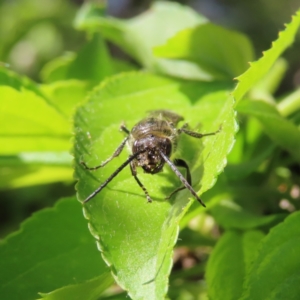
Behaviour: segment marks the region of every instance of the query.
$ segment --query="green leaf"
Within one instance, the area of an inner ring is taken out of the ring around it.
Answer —
[[[112,65],[110,61],[110,56],[105,42],[100,34],[94,34],[90,41],[84,45],[75,58],[69,66],[67,72],[67,78],[73,78],[83,80],[89,80],[98,82],[104,79],[105,77],[113,74],[113,69]]]
[[[45,64],[40,73],[40,77],[41,77],[43,82],[46,83],[51,83],[57,81],[64,80],[68,79],[67,74],[69,66],[74,60],[76,56],[75,53],[71,53],[69,52],[61,56],[56,58]]]
[[[295,212],[285,219],[285,221],[272,229],[270,233],[263,239],[259,249],[258,254],[252,265],[251,269],[248,275],[242,299],[244,300],[249,299],[297,299],[300,293],[299,278],[299,274],[300,262],[299,257],[300,247],[299,238],[300,216],[300,212]]]
[[[23,152],[17,155],[11,156],[0,156],[0,189],[5,189],[16,188],[39,184],[43,184],[62,181],[68,182],[72,182],[73,178],[71,165],[72,157],[68,152]]]
[[[96,19],[99,17],[105,16],[106,12],[106,3],[104,2],[85,2],[81,7],[77,13],[74,23],[75,28],[80,29],[84,26],[87,20]]]
[[[260,122],[266,134],[277,144],[288,151],[299,161],[300,159],[300,132],[298,128],[293,123],[286,119],[281,116],[274,106],[262,101],[258,101],[242,100],[237,107],[238,112],[254,117]]]
[[[255,254],[258,244],[264,236],[262,232],[258,231],[248,231],[243,233],[236,231],[227,231],[221,238],[214,249],[209,258],[206,275],[208,290],[208,295],[210,299],[218,299],[227,300],[238,299],[242,294],[243,283],[245,275],[249,272],[250,266]],[[267,298],[251,298],[254,299],[269,299]]]
[[[234,98],[237,102],[241,100],[244,95],[269,71],[272,66],[284,51],[288,47],[293,43],[296,33],[300,24],[300,12],[299,10],[288,25],[287,24],[285,30],[279,33],[278,39],[273,43],[271,48],[263,53],[263,57],[257,61],[250,63],[250,68],[244,73],[240,76],[236,78],[239,82],[233,93]]]
[[[201,246],[206,246],[213,247],[216,243],[215,239],[209,236],[200,233],[200,232],[192,230],[188,228],[184,228],[183,230],[180,230],[178,242],[178,247],[185,246],[189,247],[190,248],[195,248]]]
[[[273,95],[279,86],[288,68],[288,64],[286,60],[280,57],[273,65],[269,70],[255,85],[251,90],[250,94],[250,98],[253,99],[261,100],[265,100],[271,103],[275,102],[274,101],[272,94]]]
[[[41,184],[45,184],[62,181],[67,182],[73,182],[72,167],[54,166],[40,166],[24,165],[24,166],[20,165],[13,167],[0,167],[0,188],[5,190],[13,188],[17,188],[34,185]]]
[[[123,72],[138,71],[140,68],[135,64],[134,64],[131,62],[119,59],[114,58],[113,60],[112,58],[112,63],[114,71],[114,74],[122,73]]]
[[[277,108],[281,115],[285,116],[285,117],[295,112],[300,110],[300,88],[297,89],[285,97],[278,103]]]
[[[10,87],[20,92],[21,92],[25,89],[33,93],[37,96],[43,98],[47,103],[48,99],[45,96],[40,90],[37,84],[30,79],[26,77],[22,77],[19,75],[11,71],[10,70],[0,66],[0,92],[3,86],[4,87]],[[5,98],[1,98],[3,102]]]
[[[211,213],[218,224],[226,229],[237,229],[246,230],[277,223],[283,221],[287,214],[277,214],[266,216],[255,215],[254,213],[251,213],[232,201],[226,200],[222,200],[216,205],[211,209]]]
[[[206,18],[198,14],[190,8],[176,3],[164,2],[155,2],[151,8],[147,12],[129,20],[122,20],[111,18],[102,18],[91,13],[86,16],[86,19],[81,18],[78,27],[88,31],[99,31],[105,38],[119,46],[123,51],[134,58],[143,66],[151,70],[154,70],[166,74],[173,75],[185,78],[195,78],[197,79],[205,77],[205,74],[193,63],[181,61],[171,61],[155,58],[152,51],[153,47],[166,43],[165,42],[180,30],[187,28],[206,22]]]
[[[58,81],[51,84],[43,85],[42,84],[41,89],[45,95],[49,98],[50,102],[67,118],[70,119],[73,115],[75,111],[76,106],[82,102],[86,96],[91,86],[87,83],[79,80],[71,79],[72,80]]]
[[[10,166],[14,167],[20,165],[38,165],[67,166],[71,166],[72,158],[69,152],[65,151],[66,152],[22,152],[17,155],[13,156],[0,156],[0,166]]]
[[[261,149],[259,153],[252,158],[246,161],[236,164],[231,164],[229,160],[229,162],[225,170],[226,177],[229,179],[238,180],[246,177],[259,168],[266,159],[270,157],[276,147],[273,143],[268,143],[268,145],[263,148],[259,148]],[[244,147],[240,149],[239,149],[245,152]],[[252,145],[254,146],[254,142]],[[252,147],[253,151],[254,147]],[[268,142],[270,142],[269,139]]]
[[[130,73],[113,77],[95,89],[88,102],[78,110],[75,120],[75,143],[74,150],[76,165],[75,177],[79,180],[77,186],[79,200],[83,200],[89,195],[112,173],[126,160],[127,155],[124,153],[100,170],[93,172],[85,170],[78,162],[85,161],[88,166],[95,166],[111,155],[124,138],[118,131],[120,123],[124,120],[129,128],[146,116],[149,111],[157,109],[170,109],[184,116],[192,128],[202,123],[201,132],[209,132],[216,131],[222,123],[222,131],[217,135],[199,140],[183,135],[179,144],[180,152],[173,156],[185,158],[190,166],[195,189],[202,193],[214,184],[216,175],[223,170],[226,160],[226,155],[232,146],[235,129],[233,102],[226,90],[218,90],[218,85],[176,81],[143,73]],[[145,195],[132,177],[128,168],[124,169],[102,192],[85,205],[85,216],[89,220],[91,232],[98,241],[104,259],[112,267],[114,275],[119,285],[126,290],[133,299],[150,298],[162,299],[167,291],[169,274],[172,263],[172,249],[176,241],[178,232],[178,222],[190,205],[191,195],[186,191],[180,192],[171,202],[163,199],[176,187],[180,186],[180,182],[166,166],[165,172],[152,176],[139,171],[138,175],[155,201],[147,205]]]
[[[81,300],[83,299],[88,300],[95,300],[99,299],[99,295],[103,292],[110,286],[112,285],[114,281],[109,271],[105,271],[102,275],[88,281],[78,284],[70,285],[56,290],[47,294],[43,293],[39,294],[43,297],[40,299],[47,300],[66,300],[64,299]]]
[[[60,151],[69,150],[70,130],[70,122],[53,106],[49,100],[41,91],[37,86],[26,79],[20,78],[11,72],[5,70],[1,70],[0,74],[4,75],[0,78],[2,85],[0,88],[0,139],[1,148],[0,153],[5,155],[10,154],[14,154],[26,151]]]
[[[69,70],[73,63],[77,57],[75,53],[67,53],[66,55],[56,58],[45,65],[40,74],[41,78],[44,83],[53,83],[58,81],[67,82],[65,81],[76,82],[69,79],[74,79]],[[134,71],[138,69],[137,66],[129,62],[121,60],[114,58],[109,58],[111,67],[108,66],[108,62],[104,62],[107,64],[107,71],[111,72],[115,74],[126,71]],[[90,64],[90,59],[91,58],[87,57],[85,63],[83,57],[81,60],[83,64]],[[92,75],[92,70],[90,70],[89,74]],[[77,63],[77,68],[79,67],[79,63]],[[99,65],[99,69],[103,67]],[[95,60],[99,59],[97,56]],[[80,85],[84,84],[82,81]],[[89,85],[93,85],[90,82]],[[97,53],[94,54],[97,55]],[[97,70],[94,71],[97,72]],[[80,76],[83,77],[83,75]]]
[[[101,258],[95,246],[94,240],[90,235],[86,226],[86,222],[82,217],[81,206],[74,197],[70,197],[58,202],[54,208],[47,209],[40,211],[24,222],[19,231],[12,234],[5,239],[0,247],[0,254],[1,258],[0,265],[0,293],[3,299],[36,299],[38,292],[49,292],[66,285],[75,284],[83,282],[107,272],[107,268]]]
[[[7,58],[10,57],[13,48],[21,42],[29,43],[36,49],[38,57],[46,60],[51,55],[55,55],[62,46],[61,44],[67,45],[74,40],[74,34],[70,29],[70,24],[73,20],[76,9],[76,4],[69,2],[62,2],[59,0],[54,0],[49,3],[44,1],[42,6],[39,3],[27,1],[21,1],[15,6],[10,3],[2,2],[1,5],[1,24],[0,28],[1,44],[0,54],[1,60],[7,61]],[[38,29],[42,27],[47,27],[51,29],[43,32]],[[49,35],[40,37],[39,33],[48,34]],[[61,41],[62,37],[64,37],[65,41]],[[55,43],[55,45],[50,44],[50,42]]]
[[[203,72],[213,79],[231,79],[245,71],[248,65],[247,63],[253,59],[253,49],[251,44],[247,37],[240,33],[230,30],[225,29],[212,23],[207,23],[181,31],[167,41],[167,44],[154,48],[154,54],[160,57],[168,58],[189,60],[195,62]]]
[[[94,33],[79,51],[76,55],[71,53],[55,59],[46,65],[42,71],[41,76],[45,82],[49,83],[62,80],[71,79],[87,80],[98,83],[106,77],[115,73],[113,64],[105,42],[99,33]]]

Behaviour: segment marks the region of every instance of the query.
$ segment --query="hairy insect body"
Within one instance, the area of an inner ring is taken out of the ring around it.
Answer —
[[[139,166],[143,168],[146,173],[154,174],[161,171],[165,163],[159,151],[163,151],[169,158],[176,149],[178,137],[177,129],[176,128],[171,120],[166,119],[164,114],[161,110],[157,116],[158,117],[150,117],[143,120],[134,126],[130,134],[128,142],[130,150],[133,153],[141,152],[133,162],[134,167]]]
[[[105,165],[120,154],[124,148],[125,144],[127,144],[131,153],[127,160],[103,183],[90,195],[83,202],[87,202],[97,194],[120,172],[129,164],[132,175],[138,184],[144,192],[148,202],[153,202],[145,186],[142,184],[137,175],[136,167],[141,167],[145,173],[156,174],[162,170],[166,162],[183,184],[183,186],[178,188],[169,195],[167,199],[179,191],[187,188],[193,196],[204,206],[204,204],[192,187],[192,179],[189,167],[185,161],[179,158],[171,161],[170,156],[175,152],[180,134],[183,133],[195,138],[201,138],[205,136],[214,135],[221,130],[215,132],[203,134],[191,131],[187,129],[187,124],[184,124],[181,128],[177,128],[178,123],[184,118],[179,115],[169,110],[159,110],[151,112],[149,116],[136,124],[130,132],[123,124],[121,128],[127,135],[120,145],[110,157],[98,166],[90,168],[83,162],[80,163],[88,170],[95,170]],[[186,173],[185,177],[181,174],[177,167],[185,168]]]

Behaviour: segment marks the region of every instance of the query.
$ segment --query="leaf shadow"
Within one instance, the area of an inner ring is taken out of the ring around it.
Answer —
[[[218,91],[227,90],[231,90],[234,86],[234,84],[230,81],[220,81],[206,82],[202,82],[199,85],[199,81],[194,81],[186,82],[184,81],[179,87],[180,92],[182,92],[190,101],[192,105],[194,104],[200,99],[205,96]]]

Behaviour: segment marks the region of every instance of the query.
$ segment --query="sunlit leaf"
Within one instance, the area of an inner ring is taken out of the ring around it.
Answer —
[[[12,88],[8,87],[0,87],[0,115],[0,132],[1,154],[15,154],[20,152],[37,151],[58,151],[69,150],[70,146],[70,122],[52,106],[45,102],[45,100],[27,89],[23,89],[19,92]]]
[[[268,71],[255,85],[251,90],[250,93],[250,98],[253,99],[261,100],[265,100],[272,103],[274,100],[272,95],[275,93],[284,77],[286,73],[288,68],[288,64],[286,60],[284,58],[280,57],[273,65]]]
[[[88,92],[91,87],[87,82],[72,79],[74,80],[70,80],[58,81],[51,84],[46,84],[41,86],[41,89],[44,93],[48,97],[50,101],[66,118],[70,119],[74,113],[76,108],[86,97]]]
[[[14,154],[21,152],[38,151],[58,151],[69,150],[70,141],[71,125],[69,121],[51,101],[38,85],[25,77],[21,77],[12,72],[5,69],[0,69],[0,138],[1,148],[0,152],[5,155]]]
[[[113,278],[108,270],[101,275],[95,278],[79,284],[69,285],[49,293],[39,293],[43,297],[40,299],[47,300],[66,300],[64,299],[81,300],[83,299],[88,300],[95,300],[99,299],[99,295],[114,283]]]
[[[165,45],[159,46],[154,49],[154,54],[160,57],[175,59],[183,59],[195,62],[199,67],[205,73],[213,79],[231,79],[245,71],[247,68],[247,63],[253,59],[253,51],[252,46],[247,37],[240,33],[228,30],[211,23],[207,23],[181,31],[167,41]]]
[[[5,190],[14,188],[18,188],[28,186],[41,184],[45,184],[62,181],[67,182],[73,182],[72,167],[54,166],[49,166],[19,165],[14,167],[0,167],[0,188]]]
[[[190,8],[176,3],[168,2],[155,2],[151,8],[146,12],[129,20],[123,20],[112,18],[105,18],[91,12],[87,14],[85,19],[81,17],[78,23],[78,28],[89,31],[99,31],[103,37],[116,44],[124,51],[139,62],[143,67],[163,73],[185,78],[203,79],[208,76],[193,63],[182,61],[170,61],[163,59],[159,59],[153,55],[152,48],[165,43],[167,39],[171,37],[182,29],[189,28],[207,22],[206,18],[198,14]]]
[[[287,116],[295,112],[300,110],[300,88],[297,89],[291,93],[285,96],[277,106],[278,111],[284,116]]]
[[[73,180],[71,164],[72,158],[68,152],[21,152],[16,155],[4,156],[0,156],[0,189],[7,189],[16,188],[39,184],[43,184],[62,181],[68,182],[72,182]]]
[[[43,99],[47,102],[48,100],[45,96],[40,90],[37,83],[36,83],[27,77],[23,77],[12,71],[6,68],[0,66],[0,92],[3,87],[10,87],[20,92],[23,90],[26,90],[31,92],[37,96],[42,98]],[[5,98],[0,97],[1,101],[4,101]]]
[[[234,98],[237,102],[240,101],[243,96],[269,71],[272,66],[284,51],[288,47],[293,43],[294,39],[299,27],[300,23],[300,11],[298,11],[290,23],[286,25],[286,29],[280,32],[277,40],[273,43],[271,48],[263,53],[263,57],[256,61],[251,63],[249,69],[244,73],[236,78],[239,82],[236,88],[233,93]]]
[[[98,87],[90,97],[88,102],[78,110],[75,120],[75,154],[78,197],[82,201],[90,194],[119,166],[125,161],[127,155],[123,153],[102,169],[95,172],[84,170],[79,162],[84,161],[90,166],[96,165],[111,155],[124,138],[118,129],[123,120],[130,129],[138,121],[146,116],[150,110],[161,109],[170,109],[185,117],[191,128],[198,128],[200,123],[200,132],[214,132],[222,125],[221,133],[198,140],[183,135],[179,145],[179,152],[173,156],[185,158],[191,167],[195,190],[202,193],[212,186],[218,173],[222,171],[226,163],[226,156],[233,143],[233,137],[236,129],[234,117],[233,102],[227,91],[213,84],[180,82],[143,73],[132,73],[112,78]],[[112,268],[117,281],[134,299],[145,298],[161,298],[167,293],[168,277],[172,263],[172,250],[177,238],[178,222],[191,203],[188,199],[192,196],[186,191],[181,192],[171,201],[163,200],[174,188],[180,185],[179,181],[166,166],[166,171],[153,176],[139,172],[139,178],[144,183],[153,199],[153,203],[147,205],[145,196],[130,174],[129,167],[120,173],[100,194],[85,205],[85,216],[89,220],[91,232],[98,241],[104,259]]]

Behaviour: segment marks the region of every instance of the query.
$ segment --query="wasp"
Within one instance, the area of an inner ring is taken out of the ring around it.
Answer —
[[[120,154],[127,143],[131,154],[124,163],[115,170],[98,188],[84,200],[84,204],[94,197],[128,165],[130,166],[131,173],[137,183],[143,191],[146,197],[148,202],[153,202],[147,190],[137,175],[137,167],[141,167],[145,173],[154,174],[162,171],[165,164],[169,166],[180,180],[183,185],[172,192],[166,199],[170,199],[174,194],[184,189],[188,189],[193,196],[205,207],[206,206],[194,190],[192,186],[192,178],[188,164],[183,159],[177,158],[172,161],[170,158],[177,148],[178,141],[180,134],[185,134],[198,139],[207,136],[211,136],[216,134],[221,130],[221,126],[217,131],[203,134],[192,131],[188,129],[188,125],[186,122],[182,127],[177,128],[178,123],[183,120],[183,117],[169,110],[157,110],[150,112],[148,117],[139,122],[129,131],[123,123],[120,128],[126,135],[126,137],[111,156],[99,165],[94,167],[88,167],[84,161],[80,162],[86,170],[96,170],[103,167]],[[186,172],[186,177],[177,168],[184,168]]]

